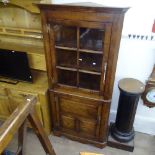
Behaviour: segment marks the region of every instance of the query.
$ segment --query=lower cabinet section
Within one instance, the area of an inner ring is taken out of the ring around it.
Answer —
[[[78,133],[77,134],[82,136],[83,137],[89,138],[92,139],[97,139],[98,134],[99,124],[95,121],[83,118],[78,117],[70,116],[61,115],[60,120],[61,120],[60,127],[61,125],[61,130],[65,132],[70,132],[71,129],[74,133],[74,134]]]
[[[107,129],[108,131],[107,125],[107,121],[108,115],[107,108],[110,104],[103,101],[95,99],[91,99],[80,96],[81,97],[67,94],[58,93],[51,92],[52,107],[53,129],[56,134],[65,135],[69,135],[70,139],[74,137],[75,140],[83,141],[84,143],[88,142],[89,143],[91,142],[93,145],[93,141],[97,146],[97,143],[105,145],[107,137]]]

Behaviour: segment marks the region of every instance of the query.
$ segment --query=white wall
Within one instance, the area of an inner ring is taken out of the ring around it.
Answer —
[[[152,68],[155,62],[155,41],[151,41],[130,39],[123,37],[122,38],[120,47],[118,60],[114,86],[112,102],[110,119],[113,120],[115,119],[116,112],[118,101],[119,94],[118,85],[118,81],[123,78],[128,77],[130,77],[138,79],[145,83],[146,80],[149,76],[152,70]],[[150,109],[150,108],[145,107],[142,102],[142,100],[140,100],[137,110],[136,117],[134,125],[136,131],[138,131],[151,134],[155,134],[155,108]]]
[[[118,81],[123,78],[128,77],[130,77],[138,79],[145,83],[145,82],[149,76],[152,70],[152,68],[155,63],[155,41],[149,41],[137,39],[128,39],[127,37],[122,37],[119,54],[117,67],[114,86],[111,109],[110,120],[115,120],[115,117],[117,109],[119,93],[118,86]],[[110,5],[131,5],[135,7],[140,5],[138,4],[141,4],[141,8],[134,9],[130,9],[126,15],[124,23],[123,34],[123,35],[127,36],[128,33],[141,34],[150,34],[151,32],[151,27],[153,20],[154,17],[155,19],[155,12],[153,8],[151,10],[151,6],[155,7],[153,6],[153,0],[147,0],[146,3],[139,0],[122,1],[120,0],[115,1],[111,0],[96,0],[95,2],[102,3],[105,5],[109,4]],[[155,134],[155,108],[150,109],[144,106],[142,102],[142,100],[140,100],[137,110],[136,116],[134,124],[135,130],[138,131],[151,134]],[[53,3],[62,3],[81,2],[79,1],[83,2],[86,0],[52,0]],[[133,17],[136,13],[136,17],[134,20]],[[94,2],[93,1],[94,0],[89,0],[90,1]]]

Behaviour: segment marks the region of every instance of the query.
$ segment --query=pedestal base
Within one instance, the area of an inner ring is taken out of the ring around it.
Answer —
[[[128,151],[133,152],[134,148],[134,139],[130,140],[132,141],[126,142],[120,142],[116,140],[111,136],[111,132],[109,132],[108,140],[107,144],[108,146],[120,149]],[[110,128],[111,130],[111,127]]]
[[[117,128],[115,123],[114,123],[112,124],[110,130],[111,128],[110,132],[111,130],[111,136],[115,139],[120,142],[124,142],[125,143],[130,141],[134,138],[135,134],[133,127],[132,130],[129,132],[120,132]]]

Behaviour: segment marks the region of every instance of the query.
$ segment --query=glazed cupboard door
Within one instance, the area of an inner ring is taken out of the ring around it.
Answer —
[[[107,61],[110,43],[111,27],[111,23],[99,23],[79,21],[75,23],[71,21],[67,21],[57,21],[50,23],[50,40],[51,48],[52,66],[54,82],[55,86],[57,85],[62,86],[69,86],[84,89],[95,91],[99,91],[103,92],[106,74]]]
[[[97,140],[99,137],[100,131],[100,127],[102,108],[103,102],[89,99],[84,98],[71,95],[54,94],[53,104],[52,107],[55,107],[56,116],[55,114],[54,128],[58,131],[65,133],[71,133],[76,136],[83,137]]]

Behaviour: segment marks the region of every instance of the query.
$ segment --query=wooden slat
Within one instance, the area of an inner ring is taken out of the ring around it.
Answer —
[[[102,51],[98,51],[85,49],[79,49],[80,52],[88,53],[99,54],[103,54],[103,52]]]
[[[28,119],[34,129],[34,130],[40,141],[46,153],[50,155],[56,155],[54,150],[48,138],[43,129],[38,117],[37,118],[37,114],[35,110],[34,110],[31,112],[30,113],[28,117]]]
[[[84,73],[92,74],[97,75],[101,75],[101,73],[99,72],[90,71],[82,69],[80,69],[79,72]]]
[[[42,39],[43,37],[42,38],[42,34],[41,30],[29,29],[18,28],[6,27],[0,27],[0,34],[3,35],[9,35],[13,36],[26,37]]]
[[[0,153],[2,153],[2,152],[6,147],[12,139],[17,130],[22,124],[28,115],[30,111],[31,111],[33,107],[35,102],[36,102],[36,98],[31,96],[28,96],[26,102],[26,104],[20,104],[11,115],[4,123],[1,127],[0,130]]]
[[[56,66],[57,69],[67,70],[72,71],[76,71],[78,70],[74,68],[64,67],[60,66]]]
[[[71,51],[77,51],[77,48],[66,47],[60,46],[55,46],[56,49],[61,49]]]
[[[80,45],[80,29],[81,28],[77,27],[77,64],[78,68],[77,73],[77,87],[79,87],[80,80],[79,79],[79,61],[80,55],[79,51]]]
[[[34,106],[37,100],[36,101],[36,97],[32,96],[27,96],[26,99],[26,103],[20,104],[15,110],[9,118],[9,119],[6,120],[0,129],[0,154],[1,154],[12,139],[17,130],[19,129],[18,142],[18,149],[16,155],[24,155],[25,153],[25,144],[26,126],[26,119],[28,119],[35,132],[39,139],[46,153],[50,155],[56,155],[52,146],[40,122],[36,112],[34,108]]]

